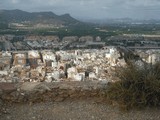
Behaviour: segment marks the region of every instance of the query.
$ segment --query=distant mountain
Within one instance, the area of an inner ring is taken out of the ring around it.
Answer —
[[[134,24],[132,25],[137,24],[160,24],[160,20],[158,19],[146,19],[142,20],[144,19],[139,19],[125,18],[115,18],[111,19],[107,18],[109,19],[92,19],[80,20],[82,21],[96,24],[105,25],[110,25],[111,24],[118,25],[123,24],[121,25],[127,24],[131,25]]]
[[[0,23],[4,23],[4,22],[9,24],[14,23],[19,23],[25,25],[23,24],[28,25],[37,25],[41,24],[57,26],[63,26],[74,25],[80,23],[79,21],[73,18],[68,14],[60,15],[60,16],[55,14],[52,12],[32,12],[32,13],[16,9],[17,10],[0,10]]]

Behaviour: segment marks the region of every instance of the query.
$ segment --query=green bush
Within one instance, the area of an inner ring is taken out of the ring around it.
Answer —
[[[160,106],[160,62],[153,65],[144,65],[143,67],[139,67],[132,63],[130,63],[125,67],[117,69],[116,72],[117,76],[120,80],[116,82],[112,83],[108,86],[108,89],[106,94],[109,101],[118,103],[120,107],[125,109],[136,108],[140,108],[148,106]]]

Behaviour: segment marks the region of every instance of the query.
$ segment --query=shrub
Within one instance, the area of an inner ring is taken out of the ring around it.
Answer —
[[[120,68],[119,67],[116,71],[116,73],[117,77],[121,80],[114,82],[116,83],[111,83],[108,87],[106,95],[109,101],[118,103],[121,108],[129,109],[130,108],[140,108],[148,106],[160,106],[160,62],[155,64],[156,65],[146,65],[142,67],[139,67],[134,64],[130,62],[126,67]]]

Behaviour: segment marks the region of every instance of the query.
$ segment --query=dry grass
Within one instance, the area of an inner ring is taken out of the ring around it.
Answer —
[[[154,65],[147,65],[140,68],[136,66],[132,63],[128,64],[128,66],[124,68],[117,69],[116,74],[117,72],[117,77],[121,80],[110,84],[106,94],[108,99],[110,101],[118,103],[120,107],[125,109],[136,108],[142,108],[148,106],[160,106],[160,62]]]

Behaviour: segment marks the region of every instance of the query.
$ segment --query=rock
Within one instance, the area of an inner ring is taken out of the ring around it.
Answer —
[[[24,83],[20,86],[20,88],[22,91],[26,91],[29,92],[34,90],[36,86],[37,86],[42,83],[38,82],[26,82]]]
[[[93,119],[95,119],[95,117],[93,116],[90,117]]]
[[[35,92],[44,93],[46,91],[50,91],[51,90],[46,84],[38,82],[25,82],[27,83],[23,83],[21,86],[21,90],[23,91],[30,92]]]
[[[0,92],[2,92],[3,91],[2,95],[4,93],[10,93],[16,91],[18,89],[14,86],[16,85],[12,83],[0,83],[0,85],[1,91]],[[1,94],[1,93],[0,93],[0,94]]]
[[[0,98],[0,109],[2,107],[3,103],[3,102]]]
[[[2,96],[3,92],[2,88],[1,90],[0,88],[0,96]]]
[[[8,118],[6,119],[11,120],[11,117],[9,116],[6,117]]]
[[[36,117],[32,117],[32,119],[36,119]]]
[[[71,85],[67,84],[60,84],[62,85],[58,88],[63,89],[67,89],[65,90],[69,89],[73,89],[75,88]]]
[[[61,102],[65,100],[66,99],[62,97],[58,97],[53,100],[56,102]]]
[[[51,91],[51,90],[47,85],[43,84],[41,84],[37,85],[34,89],[34,90],[39,92],[42,93],[46,92],[47,91]]]

